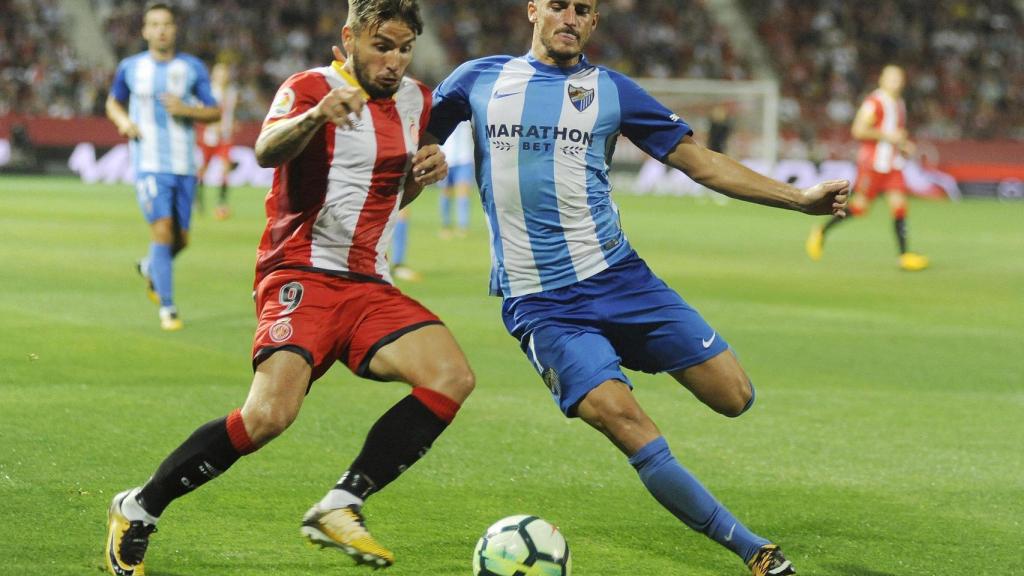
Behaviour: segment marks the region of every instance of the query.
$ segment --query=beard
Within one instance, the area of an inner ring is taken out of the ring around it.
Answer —
[[[361,86],[371,99],[388,98],[392,97],[397,91],[400,83],[396,83],[395,87],[391,88],[383,87],[372,80],[367,73],[365,68],[360,61],[357,51],[353,51],[351,57],[353,64],[353,69],[357,80]]]
[[[581,55],[581,49],[571,48],[554,48],[551,38],[542,38],[541,42],[549,57],[558,62],[568,63]],[[556,31],[557,34],[565,31]],[[579,44],[579,38],[577,35],[577,41]]]

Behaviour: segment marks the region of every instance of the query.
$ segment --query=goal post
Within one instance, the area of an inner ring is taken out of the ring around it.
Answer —
[[[779,114],[780,100],[778,83],[768,80],[736,80],[670,79],[640,78],[636,81],[655,98],[690,124],[699,142],[706,143],[713,113],[724,111],[730,125],[729,135],[725,151],[731,156],[744,161],[753,161],[768,167],[773,166],[778,159],[779,147]],[[620,150],[616,150],[615,163],[623,167],[636,167],[644,161],[643,152],[620,141]],[[624,153],[620,160],[620,151]]]

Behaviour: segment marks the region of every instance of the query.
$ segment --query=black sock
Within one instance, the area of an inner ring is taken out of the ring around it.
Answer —
[[[400,401],[379,418],[368,434],[360,453],[335,488],[345,490],[363,499],[382,489],[423,456],[429,449],[434,441],[446,428],[448,423],[437,416],[416,397],[411,395]]]
[[[899,217],[894,219],[895,231],[899,246],[900,255],[907,253],[907,237],[906,222],[904,217]]]
[[[162,462],[154,474],[141,490],[137,498],[141,506],[149,513],[159,517],[170,502],[188,493],[223,473],[243,455],[235,448],[229,436],[226,417],[222,417],[201,426]]]
[[[823,236],[834,226],[839,223],[845,219],[837,216],[832,216],[825,224],[822,229]]]
[[[228,187],[226,183],[221,185],[219,195],[219,205],[226,205],[228,201]]]

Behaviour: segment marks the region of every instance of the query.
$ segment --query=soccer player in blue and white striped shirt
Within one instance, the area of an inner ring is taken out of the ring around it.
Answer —
[[[203,63],[195,57],[175,51],[176,27],[174,10],[164,2],[148,5],[144,15],[142,34],[148,45],[148,50],[124,59],[119,65],[106,105],[107,116],[117,127],[120,134],[129,138],[135,174],[137,199],[153,234],[148,255],[139,263],[139,270],[149,283],[150,298],[160,303],[161,327],[166,330],[178,330],[183,326],[173,302],[172,258],[187,245],[193,199],[196,188],[196,160],[194,122],[210,123],[219,120],[221,113],[210,87],[209,75]]]
[[[723,337],[647,267],[630,245],[621,227],[608,176],[608,164],[618,135],[624,135],[649,154],[712,189],[738,199],[815,214],[845,215],[849,182],[831,181],[801,190],[754,173],[736,161],[697,144],[688,125],[623,74],[592,64],[581,53],[599,19],[596,0],[529,0],[526,13],[534,27],[531,50],[524,57],[492,56],[464,63],[436,89],[429,133],[443,142],[459,122],[471,119],[476,143],[477,179],[490,230],[492,263],[490,292],[503,297],[503,320],[567,416],[581,418],[606,435],[625,454],[655,498],[686,525],[709,536],[738,555],[757,576],[796,573],[776,545],[748,530],[676,460],[658,429],[634,398],[623,367],[652,373],[667,372],[710,407],[726,416],[739,416],[753,404],[755,389]]]

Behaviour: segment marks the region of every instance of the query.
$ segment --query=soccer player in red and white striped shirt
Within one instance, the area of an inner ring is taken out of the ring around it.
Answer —
[[[259,163],[276,168],[273,186],[266,199],[267,227],[260,244],[256,274],[258,324],[253,347],[255,376],[245,405],[226,416],[203,425],[165,460],[145,486],[120,493],[112,502],[107,550],[113,574],[140,574],[148,537],[167,504],[223,472],[237,460],[281,434],[295,419],[311,384],[339,360],[364,379],[406,382],[413,390],[376,421],[356,459],[331,490],[305,514],[301,530],[312,542],[340,549],[358,561],[378,568],[392,564],[394,556],[367,532],[361,511],[365,498],[385,487],[427,452],[473,389],[475,379],[458,344],[436,316],[390,284],[386,250],[399,208],[448,173],[440,146],[419,143],[430,114],[431,93],[422,83],[403,77],[422,27],[417,0],[350,0],[349,18],[341,34],[347,60],[336,47],[334,64],[293,75],[279,90],[255,147]]]
[[[853,137],[861,142],[858,158],[858,175],[853,195],[849,203],[849,214],[854,217],[866,214],[870,204],[880,193],[884,194],[891,210],[900,254],[899,264],[902,269],[910,271],[924,270],[928,265],[928,258],[908,251],[906,223],[907,203],[907,190],[902,171],[906,160],[905,155],[913,153],[914,145],[909,139],[906,127],[906,109],[902,94],[905,83],[905,73],[900,66],[886,65],[879,76],[879,88],[868,95],[855,118],[851,131]],[[807,253],[814,260],[819,260],[822,254],[825,234],[842,219],[832,218],[823,226],[813,228],[806,244]]]
[[[217,206],[214,213],[216,220],[226,220],[231,213],[228,201],[228,184],[231,167],[230,151],[232,147],[235,128],[235,112],[239,97],[238,87],[232,81],[232,74],[230,66],[223,62],[219,62],[212,67],[210,75],[211,89],[221,111],[221,116],[219,122],[201,125],[197,131],[197,142],[203,159],[197,173],[198,184],[196,203],[201,210],[204,206],[205,198],[205,181],[208,168],[214,158],[220,159],[221,165],[220,186]]]

